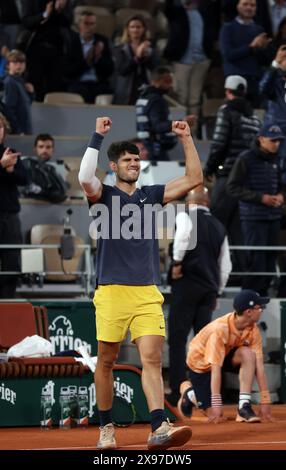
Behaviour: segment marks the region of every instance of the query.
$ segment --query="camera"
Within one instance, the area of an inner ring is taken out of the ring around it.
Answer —
[[[73,258],[75,253],[75,246],[74,237],[72,233],[72,228],[70,225],[70,217],[73,212],[71,208],[66,211],[66,215],[64,219],[64,224],[63,233],[60,239],[60,245],[59,252],[61,256],[62,260],[69,260]]]

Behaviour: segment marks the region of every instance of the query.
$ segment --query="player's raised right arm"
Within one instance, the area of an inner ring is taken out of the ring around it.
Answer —
[[[97,167],[98,158],[100,147],[104,137],[109,131],[111,127],[112,123],[111,119],[107,117],[101,117],[96,119],[96,127],[95,131],[92,136],[88,146],[82,159],[79,174],[79,181],[86,195],[90,201],[95,203],[101,198],[102,190],[102,185],[99,179],[95,175]]]

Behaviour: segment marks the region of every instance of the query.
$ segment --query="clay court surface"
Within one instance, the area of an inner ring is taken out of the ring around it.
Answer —
[[[271,423],[266,422],[249,424],[245,423],[235,423],[236,406],[224,406],[225,415],[229,418],[227,422],[222,424],[207,424],[202,416],[196,412],[191,421],[185,421],[184,424],[190,424],[193,432],[192,439],[180,449],[189,450],[286,450],[286,405],[273,405],[272,409],[275,422]],[[0,428],[0,450],[6,450],[82,450],[95,450],[95,446],[98,436],[98,429],[95,425],[84,429],[61,430],[57,428],[47,431],[43,431],[39,428]],[[150,429],[148,424],[135,424],[127,428],[116,428],[116,434],[119,450],[147,450],[146,443],[148,434]],[[176,422],[175,426],[183,423]]]

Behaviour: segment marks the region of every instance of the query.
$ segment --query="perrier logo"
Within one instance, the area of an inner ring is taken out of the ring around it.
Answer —
[[[64,315],[59,315],[54,319],[49,327],[50,336],[50,340],[52,344],[53,353],[66,350],[77,350],[81,345],[85,346],[88,352],[91,353],[91,345],[86,342],[80,338],[75,337],[74,330],[71,321]]]
[[[9,402],[14,405],[16,404],[16,399],[17,397],[16,392],[15,392],[11,389],[7,387],[6,388],[4,383],[2,383],[0,387],[0,400],[3,400]]]

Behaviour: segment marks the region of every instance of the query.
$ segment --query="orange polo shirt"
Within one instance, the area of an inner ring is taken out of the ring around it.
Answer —
[[[201,373],[210,371],[212,365],[217,365],[222,366],[226,355],[234,348],[238,348],[242,346],[249,346],[255,353],[258,359],[263,356],[262,345],[262,339],[257,325],[255,324],[242,330],[237,330],[234,321],[235,316],[233,312],[216,319],[204,327],[190,342],[187,357],[187,364],[194,372]]]

